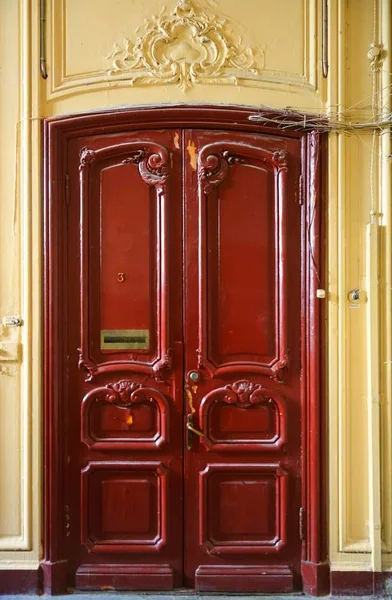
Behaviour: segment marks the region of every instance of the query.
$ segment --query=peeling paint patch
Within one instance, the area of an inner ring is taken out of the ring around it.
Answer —
[[[180,149],[179,138],[179,133],[177,132],[175,132],[174,137],[174,144],[176,149]]]
[[[100,591],[115,591],[115,587],[108,585],[104,585],[99,587]]]
[[[190,162],[191,168],[195,171],[196,171],[197,165],[197,149],[195,143],[191,140],[188,141],[187,150],[190,158]]]
[[[193,405],[193,399],[192,392],[187,384],[185,387],[185,390],[188,402],[188,405],[191,412],[193,415],[196,411],[196,410]]]

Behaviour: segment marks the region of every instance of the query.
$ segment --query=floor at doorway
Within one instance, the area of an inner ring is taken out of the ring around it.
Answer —
[[[156,600],[312,600],[314,597],[302,595],[294,595],[288,594],[280,596],[278,595],[240,595],[232,594],[228,595],[220,594],[209,595],[205,594],[151,594],[147,593],[135,594],[128,592],[106,593],[95,592],[93,593],[76,593],[68,595],[56,596],[56,600],[126,600]],[[328,600],[367,600],[374,600],[377,596],[327,596]],[[1,600],[32,600],[32,595],[6,595],[0,596]]]

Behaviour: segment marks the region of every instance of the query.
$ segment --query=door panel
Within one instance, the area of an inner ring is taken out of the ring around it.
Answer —
[[[300,172],[300,145],[299,141],[246,134],[196,131],[186,131],[185,147],[195,149],[198,155],[197,166],[191,158],[185,157],[185,322],[185,357],[187,412],[186,423],[192,427],[186,455],[185,550],[185,585],[207,591],[292,591],[300,571],[301,545],[298,522],[301,494],[300,316],[301,312],[300,213],[295,192]]]
[[[90,553],[142,553],[159,552],[167,542],[167,510],[165,505],[167,496],[167,470],[161,462],[139,461],[135,462],[125,461],[120,462],[110,461],[91,461],[82,472],[81,507],[81,541]]]
[[[64,214],[67,231],[63,263],[66,342],[62,350],[67,372],[64,385],[66,554],[69,558],[69,583],[81,589],[169,589],[183,586],[207,591],[282,592],[300,588],[299,510],[301,505],[301,212],[296,194],[301,165],[300,139],[228,132],[181,129],[70,137],[66,159],[68,194]]]
[[[239,135],[237,144],[230,138],[220,142],[207,143],[200,148],[198,161],[200,236],[198,241],[200,268],[199,276],[200,294],[199,326],[200,340],[199,361],[212,372],[241,372],[244,366],[253,373],[274,375],[287,366],[286,299],[284,292],[286,285],[286,206],[287,153],[283,150],[267,150],[258,146],[258,138],[251,135],[248,144],[243,143]],[[244,311],[244,296],[246,300],[246,311]]]
[[[68,582],[82,589],[106,586],[122,589],[169,589],[182,584],[182,491],[183,471],[182,448],[182,342],[181,237],[182,225],[180,152],[174,144],[175,130],[78,138],[69,142],[68,159],[69,196],[67,214],[68,236],[66,270],[68,371],[66,399],[67,463],[65,492],[68,524],[66,538],[70,565]]]
[[[80,209],[81,250],[80,267],[82,293],[81,298],[81,345],[79,365],[88,373],[87,381],[100,372],[132,371],[158,374],[169,367],[171,351],[169,347],[170,327],[168,296],[169,292],[168,276],[170,260],[168,246],[170,237],[167,229],[169,205],[169,150],[157,143],[143,139],[101,147],[96,150],[90,147],[80,148]],[[171,180],[179,182],[178,175]]]

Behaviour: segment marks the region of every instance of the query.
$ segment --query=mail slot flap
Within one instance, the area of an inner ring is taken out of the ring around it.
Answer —
[[[149,349],[149,330],[101,330],[101,350],[144,350]]]

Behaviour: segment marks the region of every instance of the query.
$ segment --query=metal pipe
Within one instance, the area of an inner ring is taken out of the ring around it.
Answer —
[[[43,79],[47,79],[48,76],[46,68],[45,47],[45,0],[40,0],[40,67],[41,75]]]
[[[322,5],[322,69],[323,77],[326,78],[328,77],[328,72],[329,68],[328,63],[328,0],[323,0]]]

